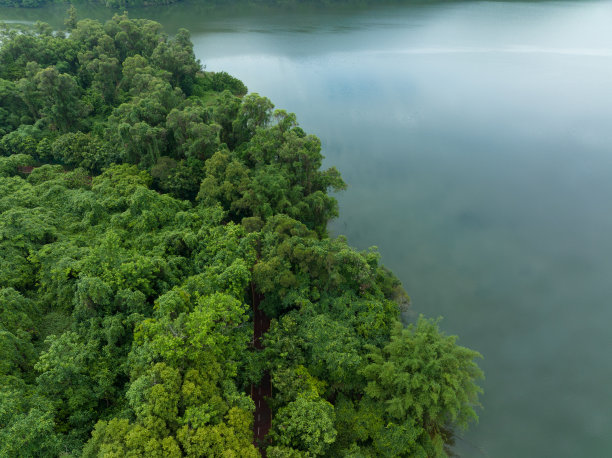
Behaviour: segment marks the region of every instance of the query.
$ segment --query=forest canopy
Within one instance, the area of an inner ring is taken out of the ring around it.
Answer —
[[[316,4],[329,5],[340,4],[363,3],[369,0],[192,0],[207,6],[213,7],[231,5],[279,6],[297,6],[303,4]],[[103,5],[109,8],[125,8],[141,6],[170,5],[168,4],[177,3],[184,0],[88,0],[87,3],[95,3]],[[28,8],[40,7],[52,4],[73,4],[86,3],[86,0],[0,0],[0,6],[4,6]]]
[[[269,457],[353,456],[446,456],[455,431],[475,419],[481,372],[474,361],[479,356],[439,330],[437,322],[422,318],[406,328],[398,320],[408,298],[393,274],[382,266],[376,250],[356,251],[341,237],[329,238],[326,224],[339,213],[337,202],[329,193],[346,187],[336,168],[322,170],[321,141],[300,128],[295,115],[275,108],[269,99],[249,92],[243,83],[226,73],[204,72],[185,29],[168,38],[158,23],[122,14],[103,24],[90,20],[67,20],[68,34],[39,23],[34,31],[2,30],[0,52],[0,457],[258,456],[265,446]],[[253,386],[269,383],[270,432],[262,442],[255,433]],[[254,337],[256,315],[270,321],[261,339]]]

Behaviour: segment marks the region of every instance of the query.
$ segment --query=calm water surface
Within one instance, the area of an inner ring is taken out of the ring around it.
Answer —
[[[608,1],[568,1],[564,2],[430,2],[422,5],[315,11],[216,11],[184,3],[163,9],[132,10],[131,15],[162,21],[170,33],[183,26],[191,30],[197,56],[209,70],[226,70],[243,80],[252,91],[268,96],[278,107],[297,113],[303,127],[322,138],[327,165],[337,165],[350,187],[338,196],[342,216],[330,228],[360,248],[378,245],[384,262],[398,274],[412,298],[411,320],[419,313],[444,316],[443,329],[460,337],[459,343],[481,351],[486,378],[480,422],[457,442],[458,453],[468,457],[612,457],[612,210],[612,3]],[[43,19],[56,25],[62,22],[64,7],[33,11],[0,9],[0,18],[16,21]],[[102,17],[110,14],[100,9],[80,13]]]

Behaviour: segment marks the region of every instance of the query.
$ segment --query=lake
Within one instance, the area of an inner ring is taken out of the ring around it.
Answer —
[[[441,326],[447,333],[460,335],[459,343],[482,352],[485,375],[480,422],[457,440],[457,453],[467,457],[612,457],[612,247],[612,1],[426,2],[411,5],[321,9],[232,9],[217,11],[186,3],[160,8],[131,10],[131,17],[148,17],[162,22],[171,34],[181,26],[191,30],[196,54],[208,70],[224,70],[243,80],[251,91],[268,96],[278,107],[296,113],[304,129],[321,137],[327,166],[338,166],[350,188],[338,195],[341,216],[329,226],[333,234],[345,234],[355,247],[378,246],[384,263],[398,275],[413,300],[407,321],[422,313],[431,317],[444,316]],[[20,22],[43,19],[58,27],[64,18],[65,6],[34,10],[0,9],[0,19]],[[110,17],[103,8],[80,7],[79,16]]]

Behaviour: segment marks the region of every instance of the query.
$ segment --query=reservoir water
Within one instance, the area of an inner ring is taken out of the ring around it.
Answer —
[[[224,70],[242,79],[252,91],[268,96],[278,107],[296,113],[304,129],[321,137],[327,166],[336,165],[350,186],[338,196],[341,216],[329,227],[334,234],[345,234],[356,247],[378,246],[384,263],[398,275],[412,299],[409,321],[419,314],[444,317],[441,326],[446,332],[459,335],[459,343],[482,352],[485,375],[480,422],[457,440],[457,453],[467,457],[612,457],[612,58],[612,2],[583,0],[552,2],[423,2],[416,4],[330,9],[243,9],[214,10],[187,3],[160,8],[130,10],[131,17],[147,17],[162,22],[170,34],[182,27],[191,30],[196,54],[208,70]],[[0,19],[19,22],[44,20],[58,27],[63,21],[65,6],[34,10],[0,9]],[[79,7],[79,16],[110,17],[108,10]]]

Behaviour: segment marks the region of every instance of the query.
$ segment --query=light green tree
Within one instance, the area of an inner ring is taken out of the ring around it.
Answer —
[[[376,441],[379,448],[394,446],[398,456],[410,456],[414,453],[424,456],[444,456],[444,443],[449,440],[453,427],[466,428],[469,422],[478,419],[474,409],[478,404],[477,397],[481,390],[475,381],[483,376],[474,359],[480,356],[477,352],[457,345],[455,337],[445,335],[438,330],[437,322],[420,317],[416,325],[403,329],[398,325],[389,343],[383,348],[370,347],[369,364],[361,371],[368,381],[365,391],[366,396],[384,405],[385,427]]]

